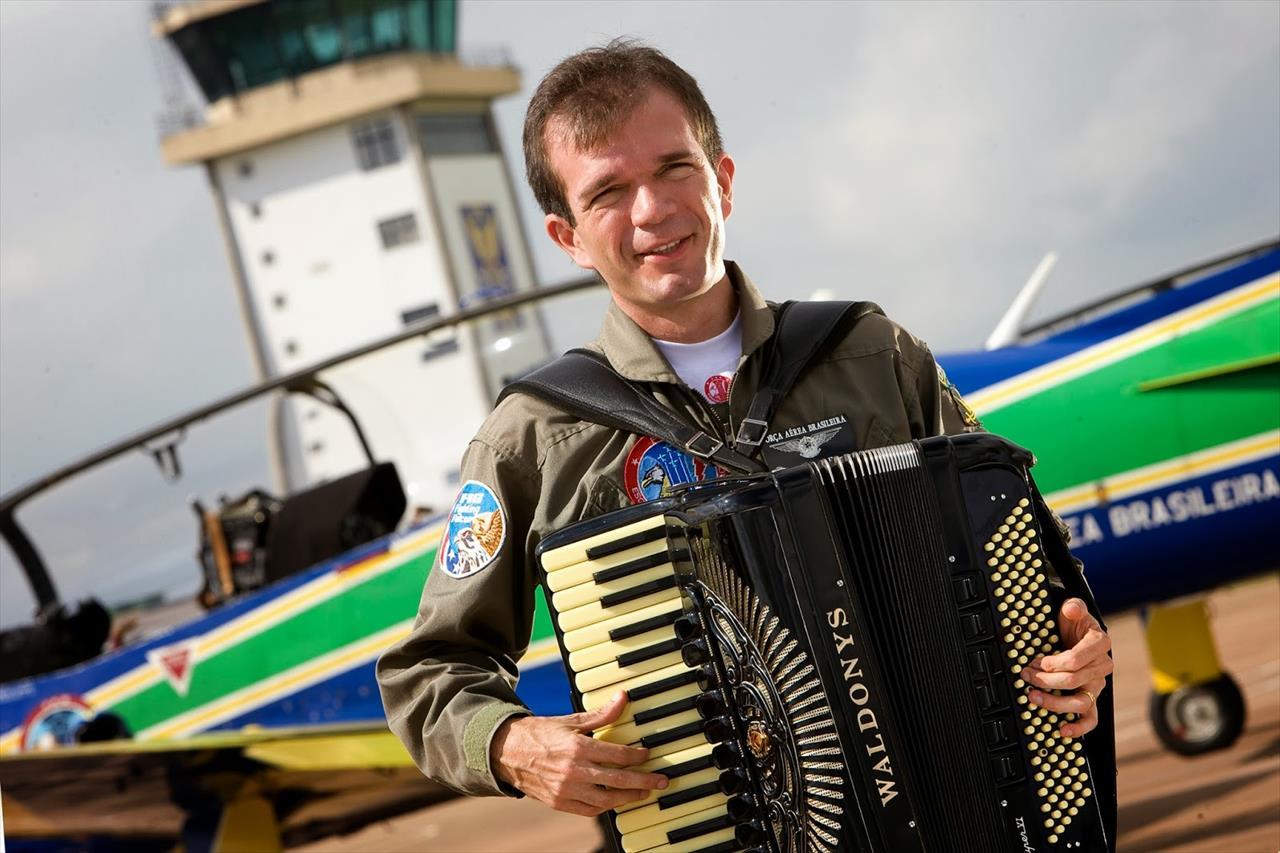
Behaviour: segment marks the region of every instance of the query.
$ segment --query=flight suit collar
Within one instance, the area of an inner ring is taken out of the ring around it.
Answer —
[[[678,383],[680,380],[650,338],[615,302],[610,301],[600,334],[594,343],[604,354],[618,373],[632,381]],[[742,321],[743,360],[772,336],[774,329],[773,310],[750,280],[735,262],[725,261],[727,274],[737,294]]]

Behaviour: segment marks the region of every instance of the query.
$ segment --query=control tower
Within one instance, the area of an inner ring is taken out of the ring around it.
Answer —
[[[490,113],[493,99],[519,91],[519,73],[501,57],[467,61],[456,50],[458,3],[451,0],[203,0],[163,7],[152,30],[173,47],[206,103],[163,131],[162,152],[168,164],[203,166],[221,227],[258,379],[274,378],[421,322],[534,286],[535,279],[509,173]],[[376,456],[396,461],[413,505],[446,509],[458,487],[457,460],[505,381],[550,358],[547,335],[537,308],[521,308],[335,368],[325,379],[359,417]],[[311,397],[296,395],[275,401],[270,426],[277,489],[294,490],[348,473],[366,464],[359,443],[345,417]]]

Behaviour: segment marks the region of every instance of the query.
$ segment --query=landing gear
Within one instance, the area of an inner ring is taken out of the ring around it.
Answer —
[[[1192,756],[1227,748],[1243,733],[1246,715],[1244,698],[1236,682],[1222,670],[1216,654],[1205,599],[1198,599],[1178,604],[1154,606],[1143,613],[1154,689],[1149,704],[1150,720],[1157,736],[1165,747],[1178,754]]]
[[[1231,746],[1243,731],[1246,716],[1244,698],[1237,684],[1229,675],[1224,674],[1207,683],[1182,687],[1169,694],[1153,693],[1150,700],[1150,716],[1155,733],[1167,749],[1185,756],[1193,756]]]

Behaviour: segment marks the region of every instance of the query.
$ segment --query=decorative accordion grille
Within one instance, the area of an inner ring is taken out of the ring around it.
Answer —
[[[764,801],[763,808],[783,851],[829,853],[837,849],[847,774],[834,721],[813,664],[790,632],[707,542],[699,539],[689,542],[699,581],[706,593],[706,622],[711,642],[718,650],[727,683],[721,687],[746,737],[744,747],[756,769]]]

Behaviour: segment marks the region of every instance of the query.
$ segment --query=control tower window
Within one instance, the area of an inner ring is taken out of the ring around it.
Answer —
[[[456,48],[456,0],[292,0],[252,4],[198,20],[173,31],[170,36],[209,102],[337,63],[397,51],[452,54]]]
[[[496,153],[498,149],[487,115],[482,113],[431,113],[419,115],[416,120],[419,134],[426,153],[429,157],[467,155]]]
[[[367,171],[398,162],[401,154],[396,141],[394,129],[390,120],[381,119],[355,125],[352,130],[353,138],[358,162],[361,169]]]
[[[384,249],[390,249],[419,241],[419,230],[415,215],[410,213],[378,222],[378,227]]]

